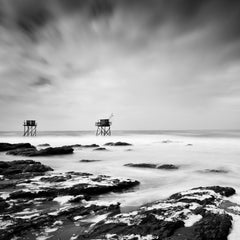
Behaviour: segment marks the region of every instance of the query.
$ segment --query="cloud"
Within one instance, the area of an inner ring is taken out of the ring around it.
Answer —
[[[40,87],[48,85],[46,86],[48,86],[52,85],[52,81],[47,78],[43,77],[40,77],[34,82],[30,84],[35,87]]]
[[[94,118],[102,112],[115,112],[115,110],[132,117],[132,127],[134,127],[134,112],[145,120],[147,115],[154,115],[153,125],[156,129],[161,125],[168,126],[185,126],[189,124],[193,124],[192,128],[207,125],[211,122],[213,126],[216,119],[222,116],[223,112],[219,110],[222,105],[228,108],[229,119],[240,118],[230,111],[235,110],[239,103],[236,99],[240,91],[240,84],[238,80],[240,57],[239,27],[240,17],[240,2],[235,0],[94,0],[0,0],[0,97],[2,101],[11,103],[14,111],[16,98],[26,111],[30,110],[23,104],[40,107],[45,110],[39,113],[40,117],[44,118],[46,112],[53,118],[60,115],[64,115],[79,117],[78,113],[83,112],[86,117],[86,126],[88,126],[87,118]],[[206,111],[206,119],[198,121],[195,116],[197,111]],[[167,115],[179,119],[179,124],[167,119]],[[189,123],[184,116],[195,119],[196,123]],[[227,123],[218,122],[220,127],[225,127]],[[144,128],[144,121],[138,126]],[[62,108],[67,109],[62,113]],[[164,121],[162,115],[166,116]]]

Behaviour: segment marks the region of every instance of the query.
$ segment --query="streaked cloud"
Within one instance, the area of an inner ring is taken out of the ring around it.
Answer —
[[[58,118],[60,123],[53,126],[59,129],[68,129],[67,122],[75,129],[79,129],[79,118],[81,118],[83,127],[90,129],[96,118],[114,112],[116,116],[116,128],[122,129],[201,128],[238,128],[236,122],[240,119],[239,108],[240,84],[238,78],[240,71],[240,32],[239,28],[240,14],[240,3],[236,0],[94,0],[41,0],[0,0],[0,106],[5,112],[0,128],[4,130],[4,122],[8,121],[9,116],[22,121],[34,108],[34,117],[41,123],[43,128],[47,127],[47,121]],[[22,108],[21,114],[16,110]],[[60,118],[65,119],[63,124]]]

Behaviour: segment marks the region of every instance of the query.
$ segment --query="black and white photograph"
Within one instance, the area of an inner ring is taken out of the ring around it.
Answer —
[[[240,240],[240,0],[0,0],[0,240]]]

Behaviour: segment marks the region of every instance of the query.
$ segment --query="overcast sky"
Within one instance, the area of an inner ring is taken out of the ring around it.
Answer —
[[[240,122],[240,0],[91,0],[0,0],[0,130],[22,130],[23,119],[37,119],[40,130],[90,130],[95,128],[94,123],[98,118],[105,118],[114,112],[113,129],[160,129],[228,129],[239,128]]]

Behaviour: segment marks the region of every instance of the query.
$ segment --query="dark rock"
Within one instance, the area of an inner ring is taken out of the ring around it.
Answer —
[[[44,144],[39,144],[38,147],[50,147],[50,144],[46,143]]]
[[[19,149],[8,151],[7,154],[12,155],[29,156],[48,156],[55,155],[72,154],[74,150],[74,149],[70,147],[54,147],[56,148],[48,147],[50,148],[40,149],[42,150],[32,149]]]
[[[66,145],[62,147],[65,147],[75,148],[84,147],[80,144],[74,144],[72,145]]]
[[[220,195],[228,197],[234,195],[236,192],[234,188],[228,187],[214,186],[210,186],[212,187],[206,187],[206,189],[211,190],[212,190],[217,193],[222,194]],[[201,189],[203,188],[198,188]]]
[[[163,140],[162,143],[172,143],[172,141],[170,140]]]
[[[35,175],[37,175],[48,171],[52,171],[53,169],[47,166],[40,163],[41,162],[36,162],[32,160],[14,160],[16,161],[2,162],[1,160],[0,165],[0,174],[8,177],[9,178],[22,178],[32,177]]]
[[[140,163],[138,164],[131,163],[123,165],[126,166],[131,167],[146,168],[160,169],[171,170],[175,170],[179,168],[178,166],[171,164],[165,164],[161,165],[146,163]]]
[[[107,142],[109,143],[104,144],[104,146],[131,146],[132,144],[125,142],[114,142],[116,143],[112,142]]]
[[[96,144],[91,144],[89,145],[82,145],[82,147],[87,148],[98,148],[100,146]]]
[[[13,199],[26,199],[43,198],[48,198],[50,197],[51,199],[58,196],[60,193],[61,192],[57,189],[53,189],[49,188],[50,189],[35,191],[37,192],[25,191],[22,190],[16,191],[10,194],[10,198]]]
[[[66,175],[68,176],[57,176],[47,177],[43,177],[39,180],[52,183],[61,182],[68,181],[66,180],[71,179],[71,175]]]
[[[188,144],[185,146],[193,146],[193,144]]]
[[[206,169],[198,172],[205,173],[217,173],[215,174],[221,173],[225,173],[223,174],[230,172],[228,170],[220,169]]]
[[[97,162],[102,160],[93,160],[83,159],[79,161],[82,162],[87,163],[92,162]]]
[[[3,151],[7,151],[17,149],[24,148],[22,149],[31,148],[36,148],[29,143],[19,143],[15,144],[5,143],[0,143],[0,152]]]
[[[53,169],[51,167],[44,165],[40,163],[33,163],[35,164],[30,164],[26,166],[27,167],[23,170],[23,174],[25,172],[38,172],[40,173],[49,171],[53,171]]]
[[[196,234],[194,239],[200,239],[205,240],[203,239],[212,240],[227,240],[232,226],[232,218],[230,215],[226,214],[216,214],[207,212],[199,222],[194,226],[195,234]]]
[[[126,166],[131,167],[146,168],[155,168],[158,166],[155,164],[145,163],[133,164],[135,163],[130,163],[128,164],[123,165]]]
[[[8,208],[10,206],[4,199],[0,197],[0,213],[4,212],[6,208]]]
[[[4,180],[6,179],[0,181],[0,189],[15,188],[17,183],[19,182],[15,180],[8,180],[10,179]]]
[[[82,145],[80,144],[73,144],[75,145],[71,145],[71,147],[82,147]]]
[[[215,193],[220,193],[223,197],[230,191],[229,195],[234,191],[230,188],[214,186],[215,187],[203,187],[192,189],[188,191],[175,194],[165,201],[159,201],[142,207],[138,210],[133,212],[115,215],[104,220],[98,223],[93,227],[78,237],[79,240],[83,239],[87,240],[100,239],[107,240],[111,234],[111,239],[121,240],[122,239],[147,239],[170,240],[226,240],[230,232],[232,225],[232,218],[227,212],[222,214],[220,210],[218,215],[217,213],[220,208],[219,202],[220,204],[224,199]],[[205,198],[210,200],[207,202],[202,202],[200,207],[194,207],[197,199]],[[186,226],[185,220],[192,216],[197,219],[190,224]],[[185,203],[182,199],[188,197],[189,202]]]
[[[103,147],[99,147],[99,148],[92,149],[95,151],[106,151],[107,149]]]
[[[171,164],[162,164],[164,165],[157,166],[157,169],[174,170],[175,170],[179,168],[178,166]]]

